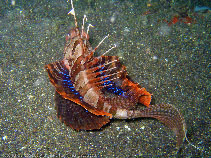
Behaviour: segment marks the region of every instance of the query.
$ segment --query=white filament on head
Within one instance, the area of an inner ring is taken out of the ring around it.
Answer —
[[[73,1],[71,0],[72,9],[68,12],[68,15],[71,14],[74,16],[75,22],[75,27],[78,27],[77,22],[77,21],[74,8],[73,3]],[[66,1],[68,2],[70,0]]]
[[[84,15],[82,27],[82,32],[81,37],[83,35],[85,22],[87,21],[86,15]]]
[[[86,39],[89,31],[90,26],[91,27],[95,27],[93,25],[89,24],[87,28],[87,32]]]

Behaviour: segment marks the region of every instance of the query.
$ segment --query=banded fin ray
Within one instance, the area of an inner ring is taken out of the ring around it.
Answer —
[[[146,89],[140,86],[136,83],[132,81],[129,79],[127,74],[126,67],[121,64],[118,57],[116,56],[101,56],[96,59],[96,58],[89,62],[85,64],[86,68],[88,64],[90,68],[86,70],[91,80],[88,82],[94,82],[91,84],[96,86],[100,89],[106,90],[108,92],[124,97],[128,98],[130,97],[134,97],[134,101],[138,99],[138,102],[148,107],[151,101],[151,95],[150,93],[146,91]],[[96,71],[89,71],[90,69],[94,69]],[[92,67],[90,66],[92,62],[93,62],[93,66]]]
[[[55,87],[57,92],[64,98],[72,101],[80,105],[92,113],[96,115],[103,115],[107,116],[112,117],[112,115],[102,110],[97,109],[83,101],[83,96],[80,95],[78,91],[76,91],[71,81],[71,77],[69,75],[69,71],[65,66],[63,61],[59,61],[46,65],[45,64],[45,69],[47,70],[50,81]]]

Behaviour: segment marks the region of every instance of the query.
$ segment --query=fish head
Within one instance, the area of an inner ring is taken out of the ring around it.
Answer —
[[[85,31],[81,31],[81,33],[78,27],[74,27],[76,28],[71,28],[67,35],[66,36],[66,42],[68,42],[70,40],[80,36],[83,40],[84,39],[89,40],[89,36]]]
[[[80,31],[78,27],[75,27],[71,29],[70,30],[66,37],[66,42],[64,50],[64,60],[66,60],[70,62],[69,65],[73,64],[80,56],[87,57],[85,56],[89,55],[92,50],[91,46],[88,40],[89,38],[88,34],[84,31]]]

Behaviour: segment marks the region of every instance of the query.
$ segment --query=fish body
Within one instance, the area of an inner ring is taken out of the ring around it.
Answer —
[[[143,117],[147,117],[156,118],[173,130],[177,137],[177,147],[180,147],[186,135],[186,127],[184,119],[177,108],[169,104],[151,105],[151,94],[138,84],[132,81],[129,77],[125,66],[120,63],[118,56],[107,56],[103,55],[99,56],[94,56],[97,47],[92,49],[89,39],[88,30],[86,33],[83,26],[81,32],[77,25],[77,21],[74,12],[75,23],[75,27],[70,30],[66,38],[66,42],[64,50],[64,59],[53,63],[48,64],[44,67],[47,70],[50,81],[56,90],[55,99],[58,116],[67,126],[77,130],[88,130],[99,129],[110,121],[111,118],[123,119],[127,119]],[[145,106],[145,109],[139,109],[138,104]]]
[[[90,112],[96,115],[104,115],[117,118],[133,118],[132,113],[128,110],[135,108],[136,103],[140,103],[146,106],[149,106],[151,101],[151,94],[144,88],[140,86],[136,83],[128,79],[126,68],[120,62],[118,56],[105,56],[93,57],[93,51],[90,46],[89,41],[83,36],[81,34],[77,27],[70,30],[70,40],[68,37],[66,45],[64,52],[64,60],[50,64],[45,67],[50,75],[51,81],[56,88],[56,91],[60,94],[66,99],[73,101],[87,109]],[[69,82],[74,89],[75,93],[73,93],[78,95],[80,100],[76,100],[73,96],[71,87],[71,91],[65,90],[67,83],[65,82]],[[80,102],[86,102],[90,106],[85,105]],[[68,76],[68,80],[63,78]]]

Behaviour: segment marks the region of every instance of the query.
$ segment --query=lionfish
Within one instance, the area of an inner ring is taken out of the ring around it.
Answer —
[[[182,144],[186,136],[186,127],[184,119],[179,110],[172,105],[168,104],[151,105],[151,94],[138,84],[132,81],[127,74],[126,67],[122,65],[117,56],[106,56],[105,53],[100,56],[94,56],[94,53],[105,38],[101,42],[94,50],[90,45],[88,32],[91,25],[89,25],[86,32],[84,28],[84,21],[86,20],[86,16],[84,16],[82,28],[80,32],[77,22],[72,0],[71,2],[72,10],[67,14],[73,14],[75,22],[75,27],[70,30],[66,37],[66,42],[64,50],[64,59],[44,66],[48,73],[49,78],[56,91],[55,96],[56,107],[59,119],[68,126],[76,130],[90,130],[99,129],[113,118],[120,119],[130,119],[144,117],[149,117],[157,119],[173,130],[177,138],[177,143],[176,147],[179,148]],[[147,107],[143,109],[138,108],[138,103]]]

